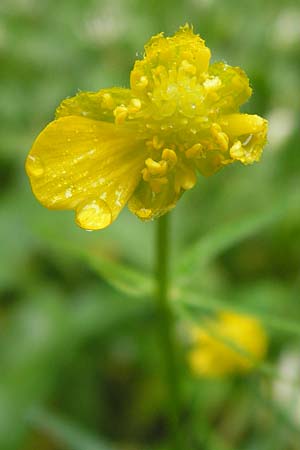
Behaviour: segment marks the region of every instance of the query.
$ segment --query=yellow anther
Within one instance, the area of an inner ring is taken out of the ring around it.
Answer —
[[[146,168],[145,167],[142,171],[142,176],[144,181],[149,182],[151,178],[151,176],[149,170]]]
[[[165,148],[162,153],[162,159],[168,162],[172,167],[176,164],[178,159],[177,156],[176,152],[174,150],[167,148]]]
[[[145,162],[146,165],[150,174],[153,175],[165,175],[167,171],[168,167],[166,161],[162,161],[158,162],[150,158],[148,158]]]
[[[222,132],[221,126],[215,123],[214,123],[211,128],[211,132],[217,143],[220,147],[221,151],[227,151],[228,147],[229,139],[226,133]]]
[[[158,150],[162,148],[164,144],[164,143],[161,139],[160,141],[157,135],[155,135],[152,140],[152,144],[154,149]]]
[[[203,83],[203,85],[206,91],[211,92],[209,91],[214,91],[220,88],[222,84],[222,83],[219,77],[216,76],[216,77],[207,78]]]
[[[141,76],[139,82],[136,83],[136,87],[142,89],[146,88],[149,82],[147,77],[145,76]]]
[[[191,189],[194,187],[197,181],[197,178],[194,170],[190,169],[185,172],[183,178],[182,176],[182,180],[181,184],[182,188],[186,190]]]
[[[187,60],[183,60],[181,63],[180,68],[181,68],[187,73],[191,73],[189,74],[195,75],[197,71],[196,67],[188,62]]]
[[[176,153],[174,150],[167,148],[165,148],[162,153],[162,158],[167,164],[169,168],[170,169],[171,169],[177,164],[178,158]]]
[[[124,105],[120,105],[114,109],[113,113],[115,117],[115,123],[117,124],[123,124],[128,114],[128,110],[126,106]]]
[[[211,126],[211,131],[213,136],[215,137],[217,134],[218,133],[221,131],[222,131],[222,129],[220,125],[216,123],[213,123]]]
[[[110,93],[104,93],[102,97],[102,105],[104,108],[113,109],[115,105],[114,101]]]
[[[230,154],[231,158],[236,159],[237,159],[241,158],[244,154],[244,153],[241,142],[238,139],[232,146],[230,149]]]
[[[141,100],[137,98],[133,98],[130,102],[130,112],[133,113],[139,111],[141,108]]]
[[[189,159],[196,158],[200,156],[202,152],[203,146],[199,143],[197,143],[187,150],[186,150],[185,154],[188,160]]]
[[[228,137],[225,132],[219,132],[216,137],[216,139],[222,151],[227,151],[228,149],[229,138]]]
[[[175,190],[178,194],[180,192],[181,188],[185,190],[191,189],[195,186],[197,179],[195,171],[191,168],[186,166],[181,168],[181,170],[177,172],[175,176],[174,187]]]

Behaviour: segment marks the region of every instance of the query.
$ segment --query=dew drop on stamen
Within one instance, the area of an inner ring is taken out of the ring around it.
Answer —
[[[43,175],[45,170],[43,164],[38,156],[35,156],[29,155],[27,159],[26,166],[27,171],[30,176],[39,177]]]
[[[79,204],[76,210],[76,223],[82,228],[89,230],[96,230],[104,228],[111,224],[112,220],[112,215],[111,211],[109,207],[105,201],[100,199],[90,199]]]

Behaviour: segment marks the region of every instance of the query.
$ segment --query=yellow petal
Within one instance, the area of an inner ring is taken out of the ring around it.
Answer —
[[[259,361],[263,360],[266,354],[268,341],[264,330],[260,322],[253,317],[249,316],[235,314],[230,312],[220,312],[216,318],[206,321],[204,328],[196,328],[191,330],[195,340],[195,345],[189,356],[190,365],[196,375],[204,376],[221,377],[236,373],[243,373],[252,370]]]
[[[76,213],[76,221],[79,226],[86,229],[99,229],[108,226],[118,215],[134,191],[140,179],[145,157],[144,153],[140,150],[140,144],[131,132],[114,124],[97,121],[76,116],[67,116],[52,122],[43,130],[34,143],[26,162],[26,169],[29,176],[34,194],[43,205],[51,209],[74,209]]]
[[[244,135],[252,133],[256,133],[262,131],[266,124],[266,120],[260,117],[261,116],[246,114],[236,113],[234,114],[230,114],[222,116],[221,117],[219,122],[224,132],[232,136],[237,136]]]
[[[267,134],[267,121],[264,119],[256,115],[243,114],[235,113],[237,114],[222,115],[219,122],[223,130],[229,137],[231,142],[231,146],[229,150],[230,157],[234,160],[238,160],[245,164],[249,164],[259,160],[264,146],[266,144]]]
[[[224,113],[227,112],[233,112],[238,110],[239,106],[246,102],[251,95],[252,91],[249,85],[249,79],[243,70],[238,67],[233,67],[221,62],[211,64],[208,71],[214,82],[217,78],[221,83],[217,91],[218,96],[215,102],[215,106],[218,106],[219,110]]]
[[[109,89],[104,89],[97,92],[79,92],[76,96],[63,100],[56,111],[56,118],[73,115],[81,116],[96,120],[101,120],[114,122],[115,118],[113,112],[117,106],[128,104],[132,96],[129,89],[119,88],[113,88]]]
[[[196,161],[196,165],[199,171],[203,176],[207,177],[212,175],[217,172],[217,171],[223,167],[223,162],[225,158],[223,154],[220,151],[216,150],[209,150],[205,156],[205,157],[197,159]]]
[[[176,193],[172,184],[169,182],[160,185],[160,192],[154,192],[149,183],[142,180],[141,182],[128,203],[129,210],[141,219],[146,221],[154,219],[159,217],[175,207],[177,202],[183,192]]]

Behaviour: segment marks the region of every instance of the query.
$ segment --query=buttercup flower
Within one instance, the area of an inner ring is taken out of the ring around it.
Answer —
[[[267,350],[267,338],[264,330],[260,322],[253,317],[244,315],[240,315],[229,312],[221,312],[215,320],[210,320],[205,323],[205,327],[192,329],[195,340],[195,345],[189,354],[189,360],[192,370],[196,375],[208,377],[220,377],[237,373],[244,373],[253,369],[257,363],[263,359]]]
[[[258,116],[239,113],[239,108],[251,95],[248,78],[241,69],[220,62],[209,65],[210,51],[203,40],[188,26],[184,26],[172,37],[164,37],[163,33],[153,37],[145,47],[144,59],[136,61],[130,77],[130,89],[120,88],[103,89],[98,92],[80,92],[74,97],[64,100],[56,111],[56,119],[43,130],[34,143],[26,162],[26,167],[34,194],[43,205],[51,209],[74,209],[76,214],[76,223],[83,228],[93,230],[104,228],[115,220],[127,202],[131,211],[143,220],[156,218],[173,208],[183,192],[195,186],[198,171],[205,176],[211,175],[224,166],[236,161],[248,164],[258,161],[266,141],[267,121]]]

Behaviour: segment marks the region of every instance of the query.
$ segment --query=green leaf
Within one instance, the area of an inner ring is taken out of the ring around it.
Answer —
[[[120,292],[133,297],[146,297],[153,294],[154,289],[154,282],[151,275],[145,274],[131,267],[129,267],[110,258],[104,254],[104,252],[97,249],[97,252],[93,252],[89,249],[83,246],[77,246],[72,243],[61,242],[57,243],[55,237],[48,236],[47,238],[44,237],[51,245],[52,250],[61,252],[63,250],[67,255],[71,255],[76,258],[85,262],[93,271],[99,275],[113,287]]]
[[[195,242],[186,252],[180,260],[175,270],[175,278],[178,282],[183,284],[189,279],[194,276],[199,276],[200,271],[215,258],[229,248],[254,235],[269,226],[277,222],[293,209],[299,208],[299,196],[297,195],[282,196],[278,202],[274,204],[268,209],[262,210],[234,222],[227,223],[215,229]]]
[[[67,419],[59,417],[41,409],[37,409],[30,414],[28,420],[32,427],[49,435],[64,446],[71,450],[116,450],[116,448],[98,437],[80,427],[80,426]]]
[[[110,284],[117,290],[130,296],[139,297],[151,295],[154,289],[154,284],[152,278],[134,269],[99,255],[91,255],[90,253],[81,251],[79,254],[95,272],[99,274]]]

